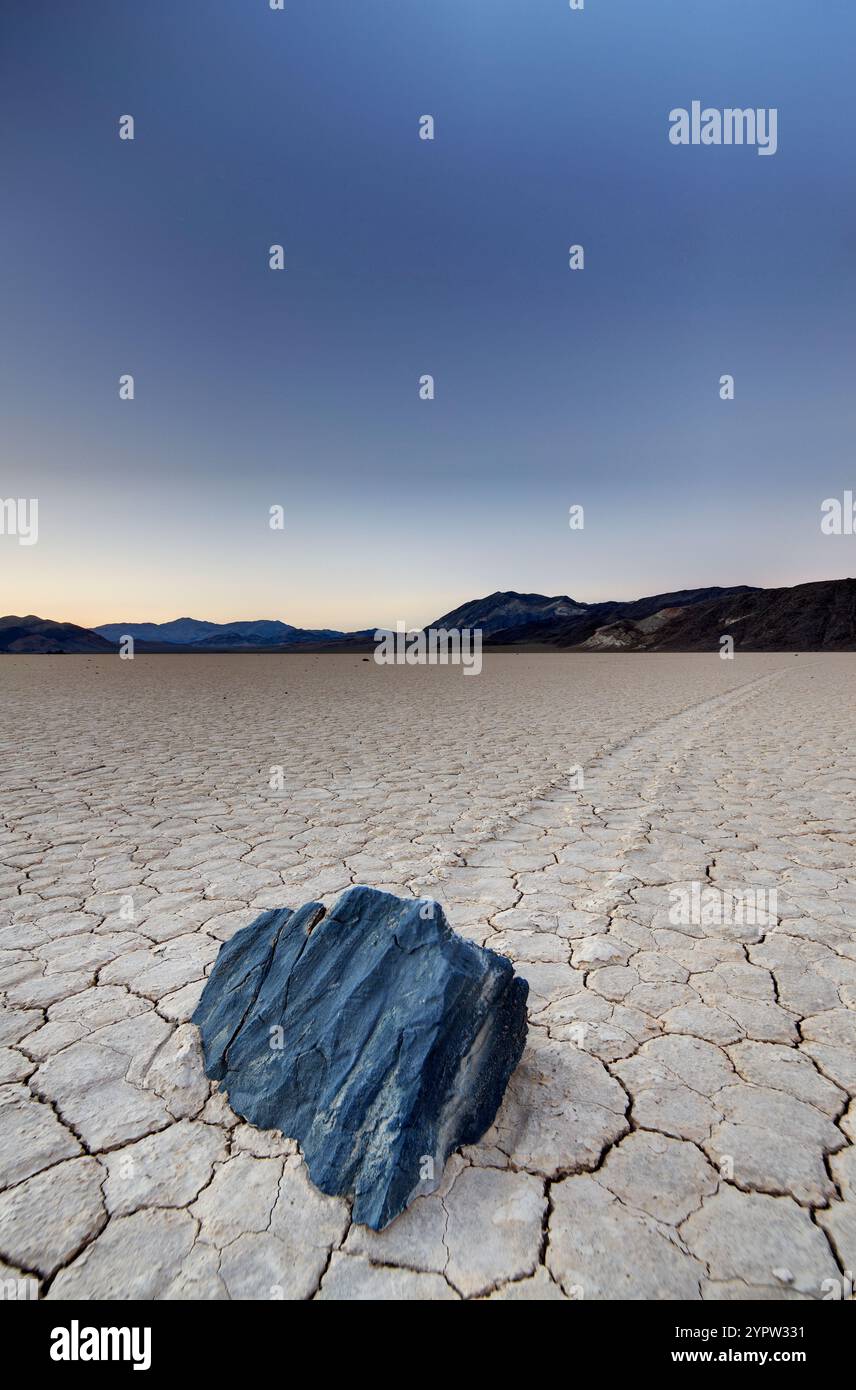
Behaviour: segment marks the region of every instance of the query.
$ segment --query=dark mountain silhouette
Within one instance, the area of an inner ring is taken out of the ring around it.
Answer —
[[[253,647],[278,646],[339,639],[348,635],[338,630],[313,630],[300,629],[277,620],[238,621],[220,624],[191,618],[181,618],[165,623],[112,623],[98,626],[95,631],[112,642],[118,642],[122,636],[131,635],[136,641],[185,646],[197,646],[233,648],[243,646]]]
[[[335,642],[345,638],[348,634],[330,630],[308,630],[293,628],[285,624],[276,624],[272,622],[263,624],[241,624],[229,625],[195,641],[191,649],[207,650],[228,649],[300,647]],[[275,627],[280,628],[281,632],[269,631]]]
[[[567,596],[548,597],[533,593],[523,594],[512,591],[498,591],[482,599],[471,600],[439,618],[430,625],[436,628],[451,628],[478,627],[486,634],[527,626],[533,623],[557,624],[585,613],[590,606],[575,601]]]
[[[189,644],[207,635],[223,625],[207,621],[185,617],[160,624],[151,622],[135,623],[114,623],[98,626],[94,630],[112,642],[118,642],[121,636],[130,635],[137,639],[161,643]]]
[[[9,616],[0,618],[0,653],[37,653],[112,652],[117,649],[97,633],[70,623],[65,623],[42,619],[34,615],[21,616]]]
[[[716,598],[680,608],[668,606],[638,622],[626,619],[600,627],[583,645],[586,649],[615,650],[695,651],[718,650],[722,636],[732,635],[736,650],[856,650],[856,579],[813,582],[789,588],[749,591],[741,595]]]
[[[432,627],[480,627],[491,645],[514,645],[539,643],[563,648],[579,645],[592,637],[599,627],[625,618],[634,621],[646,618],[666,607],[681,608],[715,598],[757,592],[746,586],[734,586],[730,588],[708,588],[673,592],[625,602],[609,601],[593,604],[582,603],[565,596],[549,598],[540,595],[498,592],[479,600],[472,600],[438,619]]]
[[[488,647],[594,651],[718,651],[722,636],[733,636],[735,647],[747,650],[856,650],[856,579],[848,578],[768,590],[742,586],[675,591],[626,602],[580,603],[566,596],[549,596],[502,591],[465,603],[431,623],[432,628],[481,627]],[[164,624],[107,624],[93,630],[31,616],[0,618],[0,652],[116,652],[120,636],[133,635],[137,652],[364,652],[373,650],[373,628],[350,633],[324,629],[300,629],[273,619],[220,624],[185,618]]]

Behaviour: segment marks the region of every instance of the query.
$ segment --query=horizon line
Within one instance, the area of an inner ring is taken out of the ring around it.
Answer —
[[[497,589],[475,597],[465,598],[446,611],[450,613],[468,604],[483,602],[497,595],[507,594],[522,597],[533,597],[553,601],[565,599],[582,607],[595,607],[606,603],[626,604],[649,598],[713,589],[725,590],[740,589],[756,592],[766,592],[854,580],[854,575],[843,575],[817,580],[802,580],[792,584],[770,586],[744,583],[699,585],[640,594],[632,598],[619,598],[579,600],[566,593],[548,594],[534,590]],[[187,612],[171,618],[157,620],[148,618],[113,620],[85,623],[71,618],[51,619],[31,611],[27,613],[2,615],[2,617],[36,618],[40,621],[64,622],[93,632],[104,627],[149,625],[159,627],[182,621],[209,623],[218,628],[228,627],[232,623],[277,622],[294,629],[333,632],[347,635],[378,630],[392,630],[389,624],[370,623],[348,628],[331,627],[327,624],[296,623],[277,617],[259,617],[243,618],[235,616],[220,621],[210,618],[197,618]],[[414,629],[429,627],[431,623],[409,625]],[[400,618],[396,622],[406,621]]]

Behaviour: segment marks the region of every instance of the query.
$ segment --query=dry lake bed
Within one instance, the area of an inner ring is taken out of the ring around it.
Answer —
[[[856,818],[855,655],[525,655],[488,655],[478,678],[454,668],[393,668],[352,656],[7,657],[0,660],[0,1275],[5,1287],[50,1298],[241,1299],[827,1299],[852,1297],[856,1255]],[[220,945],[263,908],[334,898],[352,882],[440,899],[455,929],[510,956],[530,984],[530,1038],[492,1131],[449,1161],[440,1186],[379,1234],[351,1223],[347,1202],[314,1191],[293,1142],[240,1121],[204,1076],[192,1012]]]

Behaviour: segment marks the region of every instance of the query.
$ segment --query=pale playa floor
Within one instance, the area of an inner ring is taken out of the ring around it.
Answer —
[[[47,1297],[240,1298],[821,1298],[850,1292],[841,1271],[856,1269],[856,952],[854,656],[739,655],[731,663],[712,656],[490,656],[479,678],[448,669],[392,669],[350,657],[19,657],[0,659],[3,730],[0,865],[0,1277],[38,1276]],[[219,945],[263,907],[334,898],[351,881],[439,896],[454,927],[512,956],[531,985],[528,1047],[491,1135],[449,1163],[441,1186],[380,1235],[350,1225],[347,1203],[315,1193],[291,1144],[239,1122],[205,1080],[190,1015]],[[780,923],[768,929],[669,924],[669,886],[700,879],[735,888],[777,888]],[[268,790],[271,766],[284,766],[285,791]],[[571,789],[572,766],[584,768],[585,790]]]

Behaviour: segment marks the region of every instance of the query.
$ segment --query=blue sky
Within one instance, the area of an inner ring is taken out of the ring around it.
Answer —
[[[715,583],[787,584],[854,573],[853,538],[820,534],[820,501],[853,486],[856,201],[852,75],[856,12],[846,0],[589,0],[581,13],[558,0],[296,0],[274,13],[265,0],[4,0],[0,28],[2,342],[3,449],[0,496],[39,497],[39,544],[27,548],[0,536],[0,609],[82,621],[277,617],[303,625],[420,624],[468,598],[500,588],[567,593],[591,601]],[[707,105],[778,108],[779,151],[763,159],[752,148],[674,148],[668,138],[670,109]],[[585,245],[586,270],[568,270],[568,244]],[[268,269],[270,244],[286,247],[286,271]],[[135,401],[119,401],[118,377],[134,374]],[[436,400],[418,400],[421,374],[435,375]],[[135,116],[135,141],[118,140],[119,116]],[[568,529],[568,506],[585,506],[585,530]],[[436,119],[434,142],[418,139],[419,116]],[[719,378],[735,376],[735,401],[720,401]],[[284,530],[269,529],[269,507],[284,507]]]

